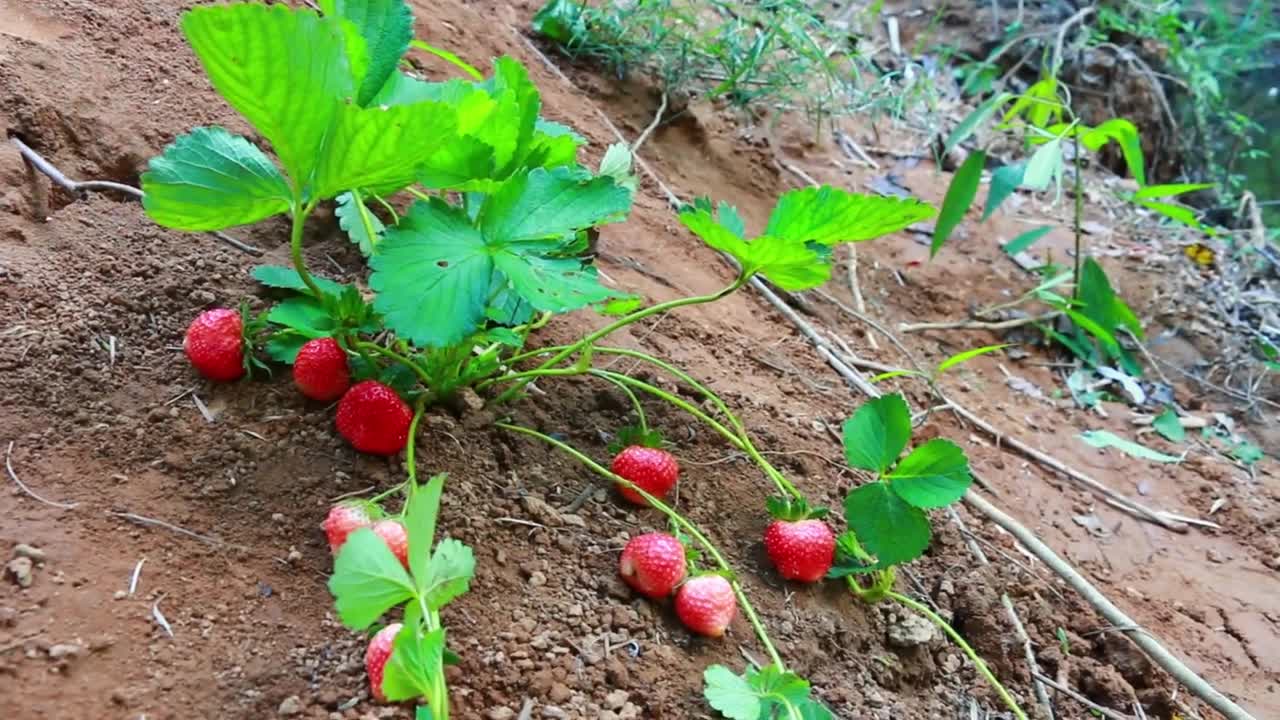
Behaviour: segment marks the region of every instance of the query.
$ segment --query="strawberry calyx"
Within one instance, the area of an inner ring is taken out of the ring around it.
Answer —
[[[626,448],[634,446],[656,449],[662,449],[666,443],[664,438],[660,431],[636,426],[626,426],[618,430],[608,448],[609,453],[616,455]]]
[[[809,519],[820,519],[826,516],[829,511],[827,507],[811,507],[806,499],[802,497],[769,497],[766,501],[766,506],[773,519],[790,522],[797,522]]]
[[[239,303],[238,310],[241,317],[243,358],[243,365],[246,375],[251,377],[256,373],[264,373],[269,378],[272,373],[270,366],[257,357],[256,352],[260,344],[258,340],[269,330],[269,325],[266,312],[252,313],[247,300],[243,300]]]

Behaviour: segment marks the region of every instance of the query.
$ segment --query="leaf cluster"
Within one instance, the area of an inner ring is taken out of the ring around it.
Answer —
[[[900,459],[911,438],[912,430],[910,410],[901,394],[891,394],[866,402],[843,425],[843,438],[847,462],[851,468],[869,471],[877,476],[873,482],[852,489],[845,498],[845,520],[851,532],[838,543],[837,566],[831,571],[834,577],[882,570],[919,558],[928,544],[931,534],[926,510],[944,507],[961,498],[972,483],[967,457],[958,445],[941,438],[925,442]]]

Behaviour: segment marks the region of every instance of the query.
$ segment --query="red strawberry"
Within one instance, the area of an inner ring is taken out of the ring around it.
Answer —
[[[679,468],[674,456],[662,449],[631,444],[615,456],[611,468],[614,473],[634,484],[646,492],[660,499],[664,498],[677,483]],[[637,505],[647,505],[646,500],[632,489],[619,484],[618,489],[624,498]]]
[[[336,420],[338,431],[358,451],[372,454],[391,455],[398,453],[405,447],[413,414],[409,406],[388,386],[373,380],[366,380],[351,387],[342,398],[338,406]]]
[[[408,567],[408,539],[407,532],[402,523],[393,519],[385,519],[377,522],[372,525],[373,532],[383,539],[396,557],[407,570]]]
[[[336,400],[344,394],[350,385],[350,378],[346,353],[333,338],[317,338],[309,341],[302,346],[298,353],[293,366],[293,377],[296,385],[305,397],[324,402]]]
[[[332,553],[336,555],[350,534],[361,527],[369,527],[372,523],[368,510],[363,505],[353,504],[344,504],[332,507],[322,525],[327,537]]]
[[[682,623],[693,632],[711,637],[721,637],[736,613],[736,598],[730,584],[724,577],[717,575],[704,575],[692,578],[679,587],[675,599],[675,611]]]
[[[686,562],[685,549],[678,539],[666,533],[649,533],[636,536],[629,540],[622,552],[620,560],[620,573],[627,584],[641,594],[654,599],[666,597],[686,576]]]
[[[386,697],[383,692],[382,685],[385,666],[393,651],[393,641],[402,628],[401,623],[394,623],[385,627],[376,634],[369,643],[365,656],[365,663],[370,682],[371,692],[379,702],[386,702]]]
[[[806,519],[796,521],[776,520],[767,527],[764,536],[764,546],[769,557],[784,579],[806,582],[815,582],[822,578],[832,566],[836,541],[833,533],[826,523],[818,519]]]
[[[241,315],[236,309],[216,308],[202,313],[195,318],[186,331],[183,346],[185,353],[196,370],[209,379],[217,381],[230,381],[238,379],[245,374],[244,355],[243,326]]]

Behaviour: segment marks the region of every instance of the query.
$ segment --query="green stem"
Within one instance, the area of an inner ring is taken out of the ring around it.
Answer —
[[[590,334],[559,352],[536,369],[543,370],[553,367],[575,352],[590,346],[600,339],[628,325],[650,316],[685,306],[713,302],[725,297],[740,288],[749,280],[750,275],[740,275],[732,284],[713,294],[676,299],[648,307],[626,316],[605,327]],[[530,380],[524,379],[502,393],[494,402],[498,403],[509,402]]]
[[[407,357],[393,350],[371,342],[356,340],[352,345],[358,350],[368,350],[384,356],[406,366],[413,371],[418,378],[424,383],[430,383],[430,376],[422,367]]]
[[[431,196],[423,192],[412,186],[409,186],[404,189],[407,191],[418,199],[427,202],[431,200]]]
[[[721,569],[732,575],[733,570],[719,551],[701,532],[697,527],[663,502],[627,480],[611,472],[568,444],[532,429],[499,421],[496,426],[514,432],[537,438],[569,454],[599,475],[640,495],[651,506],[660,511],[701,545]],[[731,579],[730,583],[738,601],[761,642],[772,660],[783,673],[786,667],[768,635],[763,625],[737,579]]]
[[[999,681],[974,649],[941,617],[925,605],[897,592],[889,591],[886,596],[923,615],[945,632],[961,649],[970,659],[979,672],[995,690],[1005,704],[1019,720],[1027,720],[1027,717],[1011,694]]]
[[[292,214],[290,241],[291,254],[294,267],[300,278],[317,300],[323,300],[325,295],[307,270],[302,251],[304,225],[307,218],[314,208],[316,203],[312,202]]]
[[[428,395],[423,394],[415,401],[413,417],[409,428],[406,449],[406,465],[409,484],[416,488],[417,482],[415,451],[417,432],[420,421],[424,414]]]
[[[603,375],[600,375],[611,382],[621,390],[630,400],[637,415],[641,432],[646,436],[649,430],[643,407],[635,393],[628,385],[614,378]]]

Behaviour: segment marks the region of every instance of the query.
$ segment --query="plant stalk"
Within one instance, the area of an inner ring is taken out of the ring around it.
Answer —
[[[995,690],[1005,704],[1019,720],[1028,720],[1026,715],[1015,700],[973,648],[940,616],[927,606],[899,593],[890,590],[886,593],[887,597],[923,615],[945,632],[961,649],[970,659],[979,672]]]
[[[713,294],[675,299],[639,310],[616,321],[590,334],[559,352],[536,369],[541,370],[552,368],[574,353],[592,345],[598,340],[630,324],[651,316],[684,306],[714,302],[730,294],[743,286],[749,279],[751,275],[740,275],[732,284]],[[530,380],[523,377],[517,384],[503,392],[494,402],[501,404],[510,401]]]
[[[291,213],[291,223],[290,246],[292,260],[296,271],[300,278],[317,300],[323,300],[326,296],[307,270],[303,254],[303,234],[305,222],[315,206],[314,200],[301,209]]]

